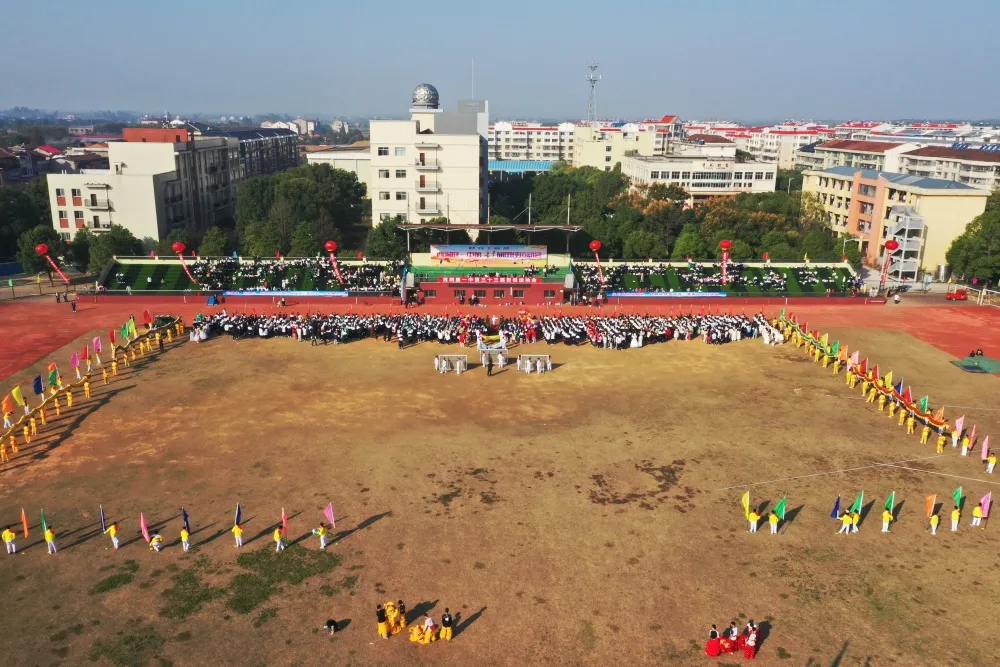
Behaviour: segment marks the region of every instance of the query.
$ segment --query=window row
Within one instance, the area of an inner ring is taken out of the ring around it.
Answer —
[[[379,178],[390,178],[390,169],[379,169],[378,174]],[[403,169],[395,169],[395,178],[406,178],[407,170]]]
[[[379,200],[383,201],[387,201],[391,199],[391,193],[387,191],[380,191],[378,196]],[[395,199],[398,201],[402,201],[407,199],[407,193],[402,191],[397,191],[395,194]]]
[[[386,146],[379,146],[377,149],[377,156],[390,156],[390,147]],[[406,157],[406,147],[394,147],[394,153],[393,153],[395,157]]]

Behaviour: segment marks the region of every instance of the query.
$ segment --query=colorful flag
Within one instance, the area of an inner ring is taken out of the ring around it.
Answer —
[[[142,312],[144,324],[149,325],[152,323],[152,319],[149,310],[144,310],[143,313]]]
[[[90,359],[89,349],[89,345],[85,345],[83,352],[81,356],[82,360],[87,361]]]
[[[0,404],[0,408],[5,416],[14,412],[14,402],[10,395],[6,395]]]
[[[130,318],[127,324],[128,332],[133,338],[137,336],[137,332],[134,318]]]
[[[863,489],[856,498],[849,511],[851,513],[860,513],[863,503],[864,498],[864,494]]]
[[[852,365],[853,366],[858,364],[859,362],[859,351],[855,351],[852,355],[850,360]]]
[[[127,323],[122,326],[120,331],[120,335],[123,341],[127,341],[129,334],[129,328]]]
[[[868,367],[868,359],[867,357],[860,362],[859,371],[860,375],[867,375]]]
[[[70,367],[76,369],[80,367],[80,358],[78,352],[73,352],[70,359]]]
[[[48,365],[47,370],[50,372],[57,370],[57,365],[54,361]]]
[[[831,518],[835,519],[839,518],[841,505],[841,496],[838,495],[833,509],[830,516]]]
[[[189,534],[191,531],[189,520],[189,516],[185,509],[182,506],[182,519],[185,530],[187,530]]]
[[[151,540],[146,520],[143,513],[140,513],[140,529],[143,536],[148,545]]]
[[[878,364],[875,364],[872,373],[872,377],[875,382],[879,382],[881,380],[881,376],[879,370]]]
[[[774,513],[783,521],[785,517],[787,509],[787,495],[780,500],[774,508]]]
[[[50,368],[47,379],[47,384],[51,387],[57,386],[58,381],[58,368]]]
[[[334,512],[333,508],[332,503],[329,503],[327,507],[325,508],[324,513],[331,526],[335,528],[335,521]]]
[[[963,489],[960,485],[953,493],[953,499],[956,507],[958,507],[961,509],[963,495]]]
[[[976,425],[974,424],[971,431],[969,435],[970,446],[974,445],[976,437]]]
[[[102,505],[100,505],[100,520],[101,524],[102,532],[106,532],[107,528],[106,527],[106,517]]]
[[[991,503],[991,499],[992,493],[990,492],[981,498],[980,505],[984,518],[988,518]]]
[[[23,533],[23,537],[26,539],[29,535],[29,526],[28,522],[24,508],[22,508],[21,513],[21,520]]]
[[[26,404],[24,399],[19,385],[17,385],[11,389],[11,395],[13,399],[18,405],[23,407]]]
[[[893,373],[894,372],[890,371],[885,375],[884,380],[884,386],[889,387],[893,386],[892,385],[892,379]]]
[[[44,393],[44,388],[42,376],[38,374],[33,382],[33,391],[36,395],[40,395]]]
[[[95,336],[92,341],[92,346],[95,354],[99,355],[102,351],[101,339],[100,336]]]
[[[935,421],[940,422],[944,421],[944,407],[941,407],[934,413],[933,418]]]
[[[113,330],[109,330],[109,339],[112,346],[114,346],[115,342],[116,335],[116,331],[112,329]]]
[[[929,519],[933,514],[936,503],[936,494],[926,497],[926,515]]]
[[[981,460],[985,462],[988,458],[988,454],[989,450],[988,451],[989,436],[987,435],[984,439],[982,444],[981,455]]]
[[[781,319],[785,317],[785,310],[784,308],[780,311],[779,318],[780,319]],[[766,253],[765,254],[766,256]]]
[[[828,335],[829,334],[825,333],[820,337],[820,343],[821,347],[826,348],[828,345]]]
[[[964,421],[964,415],[955,420],[954,430],[959,432],[960,435],[963,431]]]
[[[831,347],[831,354],[834,355],[839,355],[840,349],[840,344],[839,340],[833,343]]]
[[[912,392],[910,387],[908,387],[903,395],[903,399],[904,403],[908,406],[913,403]]]
[[[241,525],[241,507],[239,503],[237,503],[234,521],[234,525]]]
[[[282,506],[281,515],[282,533],[287,536],[288,532],[288,521],[287,516],[283,507]]]
[[[884,506],[885,510],[892,512],[895,504],[895,493],[896,492],[892,491],[886,501]]]
[[[746,491],[741,498],[741,504],[744,510],[745,517],[749,518],[750,510],[750,495],[749,491]]]
[[[40,510],[40,518],[41,526],[43,533],[48,530],[46,519],[44,514],[44,510]]]
[[[900,379],[896,386],[894,390],[895,390],[896,394],[902,396],[903,392],[903,379]]]

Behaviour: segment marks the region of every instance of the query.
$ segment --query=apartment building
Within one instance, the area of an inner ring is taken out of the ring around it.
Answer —
[[[378,222],[399,217],[410,222],[423,222],[436,217],[446,217],[452,224],[479,224],[486,220],[488,163],[488,103],[484,100],[461,100],[455,113],[440,109],[438,92],[431,84],[420,84],[413,91],[409,120],[371,120],[370,125],[369,195],[372,201],[373,221]]]
[[[959,182],[973,187],[991,190],[1000,187],[1000,143],[976,148],[957,148],[938,146],[929,146],[909,151],[899,156],[899,172],[911,175],[935,178]]]
[[[574,166],[578,167],[587,166],[609,171],[627,156],[649,156],[665,154],[670,150],[671,131],[667,129],[658,129],[638,123],[625,123],[612,126],[577,126],[575,131]]]
[[[984,211],[989,191],[949,180],[839,166],[819,171],[804,172],[803,190],[818,197],[827,214],[829,226],[836,232],[848,234],[858,242],[863,258],[869,265],[881,267],[885,241],[889,238],[897,239],[901,245],[890,257],[890,275],[896,278],[918,279],[921,273],[936,271],[940,265],[946,264],[945,255],[953,239],[964,231],[969,222]]]
[[[238,139],[227,137],[196,137],[187,129],[143,128],[126,128],[125,141],[110,144],[108,148],[109,167],[104,169],[82,169],[77,173],[49,174],[48,183],[53,228],[67,241],[82,227],[99,234],[116,224],[126,227],[138,238],[150,244],[166,236],[172,229],[193,226],[204,228],[233,218],[235,202],[235,186],[243,175]]]
[[[563,123],[556,125],[542,125],[519,121],[498,121],[488,128],[489,160],[536,160],[573,162],[574,136],[575,127],[573,123]]]
[[[916,145],[903,143],[867,141],[843,139],[809,144],[800,148],[795,155],[795,168],[821,170],[837,166],[847,166],[870,170],[900,173],[900,156],[907,151],[915,149]]]
[[[361,146],[350,145],[329,147],[325,150],[308,153],[306,159],[308,164],[326,164],[332,168],[348,171],[356,174],[358,180],[366,185],[367,194],[370,198],[372,194],[371,169],[371,154],[369,142],[360,142]]]
[[[911,143],[921,147],[932,146],[962,148],[978,148],[984,146],[1000,144],[1000,128],[991,126],[976,126],[966,123],[912,123],[903,125],[887,125],[873,129],[866,138],[867,140]]]
[[[833,139],[834,129],[810,123],[788,123],[780,125],[750,128],[748,132],[750,136],[747,143],[747,150],[758,162],[775,162],[780,169],[794,169],[796,152],[802,147],[821,139]]]
[[[260,126],[263,129],[285,129],[294,132],[299,135],[307,136],[315,133],[319,126],[318,121],[307,119],[298,118],[292,121],[263,121]]]
[[[275,173],[299,165],[298,144],[298,135],[290,130],[278,128],[269,129],[231,130],[217,130],[197,124],[187,124],[194,136],[202,138],[232,138],[238,142],[238,153],[240,169],[237,180]]]
[[[627,156],[622,159],[622,173],[629,178],[633,185],[675,184],[684,188],[690,194],[687,204],[693,206],[712,199],[734,197],[743,192],[774,192],[777,167],[774,163],[740,163],[735,160],[735,145],[729,142],[728,147],[733,155],[711,154],[713,149],[717,151],[726,145],[712,144],[676,147],[673,154],[645,156]]]

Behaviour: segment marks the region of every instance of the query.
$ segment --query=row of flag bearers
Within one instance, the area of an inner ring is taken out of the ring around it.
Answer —
[[[158,552],[164,548],[164,539],[158,530],[150,528],[144,513],[140,512],[139,523],[139,531],[151,551]],[[335,517],[332,502],[324,509],[323,514],[327,521],[312,529],[311,534],[318,537],[320,549],[327,549],[329,530],[335,528]],[[113,549],[118,550],[121,545],[119,538],[120,529],[117,522],[109,522],[101,505],[99,510],[102,533],[108,536]],[[288,516],[282,507],[280,523],[273,533],[277,553],[284,550],[289,528]],[[49,555],[57,553],[56,534],[54,529],[47,521],[43,509],[40,513],[40,523]],[[180,542],[184,552],[191,550],[191,532],[190,517],[185,508],[181,508],[181,524],[179,532]],[[238,502],[231,531],[234,536],[236,548],[242,548],[243,541],[242,508]],[[8,555],[16,554],[18,534],[14,531],[15,525],[5,527],[0,536],[4,541]],[[28,539],[30,532],[29,521],[22,507],[19,528],[24,539]]]
[[[861,522],[864,503],[864,491],[861,491],[848,509],[842,511],[840,495],[836,500],[830,518],[841,522],[837,534],[848,534],[858,533]],[[985,531],[984,519],[988,519],[992,501],[992,492],[987,492],[972,509],[971,527],[977,527]],[[934,494],[925,497],[925,512],[928,523],[926,531],[936,535],[940,521],[940,507],[937,502],[938,495]],[[966,498],[963,487],[958,487],[952,494],[954,506],[950,513],[950,528],[952,532],[958,532]],[[740,503],[747,521],[749,533],[757,533],[762,517],[756,509],[751,507],[750,492],[746,491],[741,497]],[[895,491],[891,491],[884,504],[881,517],[882,521],[882,533],[888,533],[897,519]],[[768,515],[767,522],[770,527],[770,534],[778,534],[779,525],[786,521],[787,507],[787,495],[777,503]]]

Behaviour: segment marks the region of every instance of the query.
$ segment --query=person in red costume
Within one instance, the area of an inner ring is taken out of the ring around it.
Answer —
[[[720,637],[715,625],[713,623],[705,649],[706,654],[711,657],[718,657],[721,653]]]
[[[755,655],[758,636],[758,631],[755,626],[750,631],[746,639],[744,650],[744,655],[745,659],[754,659]]]

